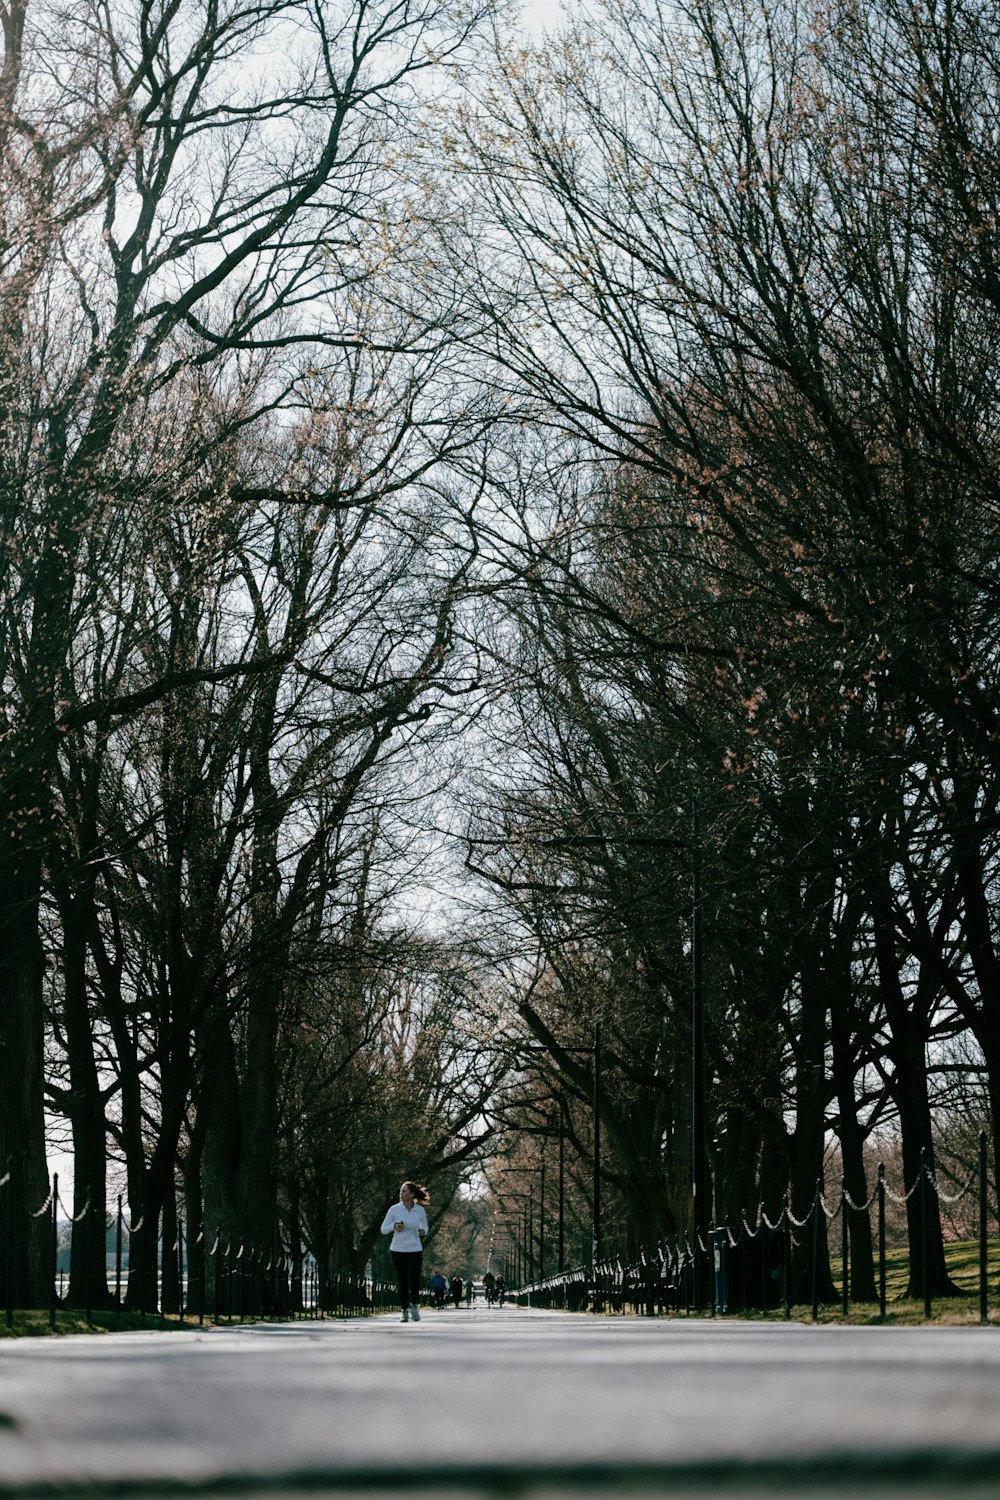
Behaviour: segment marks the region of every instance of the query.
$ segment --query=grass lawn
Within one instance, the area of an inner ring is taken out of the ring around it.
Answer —
[[[169,1332],[199,1325],[188,1317],[182,1325],[174,1314],[161,1321],[158,1315],[123,1311],[120,1321],[116,1311],[95,1313],[88,1324],[79,1310],[61,1310],[57,1311],[55,1329],[50,1328],[48,1311],[15,1312],[13,1328],[8,1329],[0,1312],[0,1337],[46,1337],[126,1331]],[[940,1299],[932,1303],[932,1323],[953,1326],[979,1324],[979,1249],[977,1241],[945,1243],[945,1256],[950,1276],[967,1295]],[[887,1251],[886,1264],[887,1307],[885,1323],[900,1326],[925,1324],[923,1300],[904,1297],[909,1273],[907,1250],[902,1248]],[[874,1324],[880,1321],[878,1303],[852,1303],[845,1321],[839,1301],[818,1307],[818,1323]],[[988,1242],[988,1323],[1000,1327],[1000,1239]],[[811,1320],[811,1305],[794,1304],[790,1312],[794,1320]],[[839,1285],[841,1268],[840,1257],[830,1258],[834,1282]],[[750,1311],[733,1315],[759,1321],[764,1315]],[[783,1318],[782,1309],[772,1309],[766,1316],[771,1321]],[[207,1319],[204,1327],[214,1326]]]
[[[980,1320],[979,1293],[979,1241],[945,1243],[945,1256],[949,1274],[966,1295],[932,1301],[931,1322],[947,1326],[978,1325]],[[908,1253],[905,1247],[886,1251],[886,1325],[905,1326],[926,1324],[923,1299],[905,1297],[909,1274]],[[827,1324],[867,1325],[881,1323],[879,1303],[850,1303],[848,1317],[844,1318],[839,1297],[837,1303],[819,1304],[817,1322]],[[987,1248],[988,1323],[1000,1327],[1000,1240],[991,1240]],[[732,1314],[752,1320],[780,1320],[785,1316],[782,1308],[764,1314],[752,1310]],[[799,1321],[812,1321],[811,1304],[792,1304],[790,1317]],[[841,1276],[841,1258],[831,1257],[832,1278],[839,1288]]]
[[[932,1321],[948,1324],[979,1323],[979,1241],[945,1243],[945,1260],[951,1279],[968,1294],[962,1297],[942,1298],[932,1303]],[[905,1298],[909,1274],[909,1257],[905,1247],[886,1251],[886,1321],[898,1324],[925,1323],[923,1298]],[[987,1245],[988,1320],[992,1323],[1000,1322],[1000,1240],[990,1240]],[[851,1305],[848,1321],[852,1323],[867,1323],[879,1320],[879,1306],[875,1303]],[[843,1321],[839,1305],[819,1308],[819,1322]],[[839,1285],[841,1276],[840,1256],[830,1258],[834,1281]],[[811,1308],[807,1307],[804,1314],[811,1317]]]
[[[190,1329],[199,1325],[188,1317],[182,1325],[176,1315],[170,1315],[162,1323],[158,1314],[147,1313],[144,1317],[136,1312],[124,1310],[119,1321],[116,1311],[93,1312],[91,1323],[86,1321],[82,1311],[57,1309],[55,1328],[50,1327],[50,1316],[48,1310],[14,1311],[13,1327],[8,1328],[2,1311],[0,1311],[0,1338],[45,1337],[58,1337],[79,1334],[98,1334],[135,1331],[156,1332],[170,1332],[183,1328]]]

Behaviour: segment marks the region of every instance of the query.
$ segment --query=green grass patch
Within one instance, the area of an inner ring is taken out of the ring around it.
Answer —
[[[163,1321],[157,1313],[140,1314],[130,1310],[123,1310],[121,1316],[115,1311],[94,1311],[89,1323],[82,1310],[57,1309],[54,1328],[50,1323],[49,1310],[14,1311],[13,1326],[9,1327],[0,1311],[0,1338],[47,1337],[61,1337],[82,1334],[101,1334],[119,1332],[168,1332],[199,1327],[197,1322],[188,1318],[182,1324],[176,1315],[168,1315]]]
[[[926,1324],[923,1298],[906,1297],[909,1280],[909,1254],[904,1246],[886,1252],[886,1317],[882,1320],[878,1302],[851,1302],[845,1319],[840,1301],[819,1305],[816,1321],[821,1324],[917,1326]],[[946,1326],[978,1325],[980,1321],[979,1284],[979,1243],[975,1241],[945,1243],[945,1259],[948,1273],[963,1295],[932,1300],[930,1322]],[[990,1240],[987,1245],[987,1322],[1000,1326],[1000,1240]],[[780,1321],[785,1314],[779,1307],[764,1314],[751,1310],[733,1315],[754,1320]],[[793,1320],[812,1321],[811,1304],[793,1304],[790,1315]],[[831,1257],[831,1270],[834,1282],[840,1286],[842,1265],[841,1257]],[[874,1274],[878,1277],[877,1258]]]
[[[978,1320],[979,1269],[979,1243],[974,1240],[945,1243],[945,1260],[950,1277],[975,1303]],[[906,1247],[886,1251],[886,1288],[887,1302],[895,1303],[904,1301],[909,1279],[909,1257]],[[990,1240],[987,1244],[987,1273],[988,1301],[995,1308],[1000,1298],[1000,1240]],[[839,1284],[841,1276],[841,1258],[831,1256],[831,1268],[834,1280]],[[963,1302],[962,1298],[941,1299],[943,1305]],[[878,1265],[876,1256],[876,1279],[878,1275]],[[918,1305],[923,1308],[922,1299],[918,1299]]]

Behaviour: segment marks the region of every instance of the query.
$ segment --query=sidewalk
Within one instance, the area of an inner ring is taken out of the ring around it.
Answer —
[[[534,1500],[601,1494],[866,1494],[880,1477],[879,1496],[976,1494],[1000,1497],[1000,1331],[993,1329],[884,1329],[672,1320],[596,1319],[559,1313],[485,1309],[428,1311],[417,1326],[392,1318],[213,1329],[161,1336],[138,1334],[10,1343],[0,1350],[0,1496],[152,1496],[265,1494],[287,1500],[303,1495],[441,1495],[463,1500],[513,1493]]]

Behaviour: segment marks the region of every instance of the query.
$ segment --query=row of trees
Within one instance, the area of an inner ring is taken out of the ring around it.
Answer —
[[[740,1209],[806,1213],[823,1174],[841,1175],[855,1203],[868,1200],[879,1139],[898,1132],[905,1184],[955,1165],[940,1149],[942,1118],[960,1104],[995,1126],[1000,1100],[1000,952],[997,945],[998,489],[997,108],[1000,56],[994,11],[981,3],[774,4],[608,3],[543,56],[508,55],[455,132],[456,182],[477,164],[467,201],[468,337],[488,344],[502,380],[536,415],[508,464],[491,556],[498,588],[482,627],[506,693],[495,726],[517,748],[493,783],[471,838],[469,863],[492,883],[515,933],[531,932],[538,961],[519,1003],[526,1029],[542,1046],[522,1118],[549,1114],[559,1094],[585,1109],[593,1082],[578,1047],[604,1026],[605,1171],[619,1215],[608,1249],[691,1229],[691,876],[697,860],[703,896],[707,1114],[714,1215],[738,1224]],[[917,1194],[908,1203],[913,1290],[949,1291],[940,1230],[921,1243]],[[868,1220],[856,1216],[851,1272],[856,1297],[874,1293]]]
[[[1000,1087],[997,800],[997,32],[980,1],[834,6],[612,0],[537,53],[509,39],[500,10],[428,0],[260,0],[216,6],[145,0],[58,13],[35,0],[3,13],[0,405],[3,475],[0,1157],[13,1156],[17,1224],[46,1197],[44,1104],[70,1121],[78,1198],[104,1206],[108,1139],[124,1165],[131,1214],[189,1221],[264,1247],[282,1230],[327,1263],[363,1265],[399,1175],[431,1177],[441,1206],[484,1152],[510,1161],[560,1114],[580,1200],[592,1158],[593,1028],[602,1025],[606,1249],[654,1240],[691,1224],[691,877],[697,867],[704,938],[707,1115],[714,1215],[810,1204],[831,1152],[856,1203],[869,1196],[873,1141],[898,1134],[905,1182],[939,1169],[942,1109],[996,1121]],[[40,1300],[46,1264],[41,1232],[23,1228],[13,1266],[17,1300]],[[911,1209],[913,1289],[948,1290],[940,1228],[925,1244]],[[871,1247],[860,1218],[851,1257],[855,1297],[873,1289]],[[467,869],[459,892],[446,852],[461,845]],[[481,910],[457,938],[470,891]]]
[[[440,705],[462,690],[450,663],[452,625],[466,589],[474,471],[491,402],[453,363],[441,309],[409,295],[402,268],[415,243],[405,167],[423,103],[466,49],[482,16],[427,0],[313,6],[292,0],[212,5],[165,0],[67,8],[19,1],[4,10],[0,111],[0,456],[3,498],[0,825],[0,1160],[12,1159],[13,1299],[24,1305],[45,1301],[45,1229],[31,1214],[47,1196],[45,1107],[70,1123],[76,1205],[104,1217],[109,1141],[124,1174],[131,1217],[172,1238],[180,1180],[189,1223],[244,1244],[274,1245],[279,1217],[338,1265],[364,1260],[401,1171],[436,1172],[447,1191],[476,1142],[490,1065],[455,1066],[470,1004],[470,967],[445,931],[418,934],[404,899],[421,856],[418,810],[438,792],[426,748],[446,759]],[[83,1299],[83,1263],[73,1265],[70,1296]]]

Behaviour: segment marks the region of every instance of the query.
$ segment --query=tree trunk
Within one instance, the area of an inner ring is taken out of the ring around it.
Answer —
[[[244,1244],[264,1254],[265,1261],[270,1258],[269,1248],[275,1241],[278,1223],[276,1169],[278,1114],[277,1091],[277,1032],[278,998],[276,987],[266,978],[261,988],[250,997],[246,1022],[246,1054],[243,1074],[239,1089],[240,1114],[239,1158],[235,1187],[239,1233]],[[268,1296],[265,1306],[270,1311]]]

